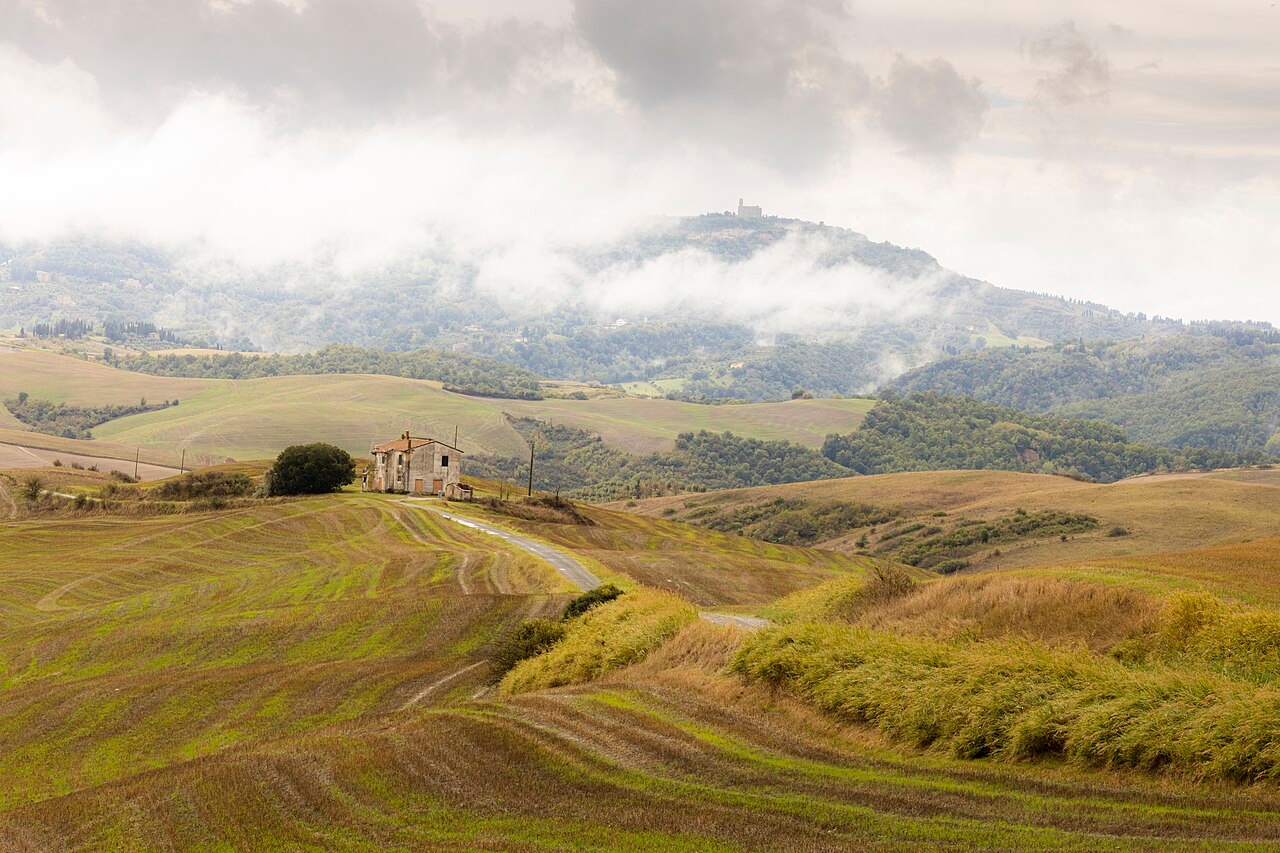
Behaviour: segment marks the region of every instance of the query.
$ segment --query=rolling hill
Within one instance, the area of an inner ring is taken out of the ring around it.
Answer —
[[[39,351],[0,351],[0,397],[9,398],[25,390],[34,397],[87,405],[102,405],[146,398],[180,399],[179,406],[113,421],[94,429],[95,439],[117,446],[138,446],[171,455],[182,448],[209,458],[272,458],[285,445],[324,440],[363,457],[373,443],[411,428],[415,433],[451,437],[456,425],[463,451],[518,455],[527,452],[527,444],[503,416],[504,412],[587,429],[601,435],[604,443],[633,454],[670,449],[679,433],[698,430],[725,431],[763,440],[785,440],[817,448],[828,433],[856,426],[872,402],[860,399],[816,399],[724,407],[632,397],[603,397],[588,399],[509,400],[469,396],[445,391],[441,383],[395,377],[354,375],[290,376],[240,380],[159,377],[114,369],[102,364]]]
[[[1061,562],[1061,554],[1026,551],[1021,567],[933,580],[878,560],[789,546],[588,506],[591,526],[513,519],[476,504],[462,511],[550,542],[629,590],[610,607],[631,607],[662,589],[702,606],[769,614],[778,624],[754,634],[701,622],[690,623],[642,660],[619,660],[602,677],[567,687],[498,694],[486,688],[486,660],[522,619],[554,615],[571,594],[548,567],[495,539],[440,519],[400,500],[350,493],[157,517],[50,511],[3,522],[0,722],[8,748],[0,760],[0,850],[187,847],[664,850],[1030,849],[1261,850],[1280,842],[1280,803],[1265,755],[1220,725],[1222,762],[1206,766],[1177,746],[1165,752],[1143,707],[1097,704],[1079,686],[1131,684],[1169,696],[1163,731],[1247,708],[1265,726],[1274,663],[1261,648],[1246,652],[1221,644],[1239,624],[1271,625],[1277,603],[1268,568],[1275,540],[1160,555],[1154,532],[1128,556]],[[1043,476],[986,472],[942,475],[902,474],[779,489],[871,489],[917,512],[963,512],[1074,499],[1103,516],[1120,512],[1128,485],[1098,486]],[[1151,482],[1207,507],[1205,523],[1239,538],[1273,523],[1264,510],[1275,484],[1200,476]],[[1031,672],[1062,715],[1027,718]],[[1078,712],[1093,708],[1122,722],[1087,735]],[[1172,631],[1189,600],[1207,614],[1198,626]],[[817,677],[831,654],[843,654],[840,678]],[[1211,577],[1216,598],[1179,597]],[[909,713],[877,714],[887,694]],[[932,736],[912,721],[938,720]],[[930,689],[902,690],[903,677]],[[1124,751],[1125,738],[1151,747]]]

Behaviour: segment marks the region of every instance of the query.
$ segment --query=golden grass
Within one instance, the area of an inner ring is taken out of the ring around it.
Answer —
[[[946,639],[965,637],[980,640],[998,638],[1018,638],[1056,647],[1079,645],[1104,653],[1119,643],[1151,629],[1163,603],[1153,596],[1122,587],[1049,576],[1017,576],[987,574],[941,580],[919,586],[912,594],[894,600],[863,615],[857,622],[875,629],[905,635]]]
[[[618,669],[637,663],[698,617],[695,608],[679,597],[659,590],[635,589],[614,600],[597,606],[568,622],[566,636],[547,652],[521,662],[503,678],[500,688],[503,693],[511,694],[586,682]]]
[[[1066,541],[1051,537],[990,547],[969,558],[976,568],[987,569],[1098,560],[1201,548],[1205,546],[1271,538],[1280,530],[1280,492],[1267,471],[1231,472],[1207,476],[1195,474],[1137,478],[1110,485],[1089,484],[1057,476],[988,471],[952,471],[882,475],[738,490],[714,494],[718,506],[727,507],[780,497],[816,501],[847,501],[902,508],[905,521],[934,522],[933,513],[946,512],[948,522],[964,519],[995,519],[1022,508],[1030,512],[1052,510],[1093,515],[1102,522],[1096,531],[1073,535]],[[648,516],[661,516],[668,508],[682,508],[687,495],[643,500],[631,511]],[[859,550],[857,532],[819,544],[825,549],[853,552]],[[1114,527],[1125,528],[1127,536],[1108,536]]]

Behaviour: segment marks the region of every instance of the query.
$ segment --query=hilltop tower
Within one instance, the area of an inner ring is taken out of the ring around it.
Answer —
[[[762,218],[762,208],[759,206],[745,206],[743,198],[740,198],[737,210],[737,216],[741,218]]]

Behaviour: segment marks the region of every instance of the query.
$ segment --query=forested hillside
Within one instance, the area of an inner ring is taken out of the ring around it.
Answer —
[[[954,469],[988,469],[1062,474],[1106,483],[1155,470],[1194,467],[1226,467],[1263,460],[1263,454],[1257,451],[1241,454],[1195,450],[1181,453],[1128,441],[1120,427],[1101,421],[1033,414],[967,399],[926,392],[903,397],[890,393],[866,417],[857,432],[832,436],[824,443],[823,454],[836,463],[861,474]]]
[[[1280,450],[1277,434],[1280,415],[1280,333],[1268,327],[1237,324],[1205,324],[1191,327],[1192,334],[1115,342],[1071,343],[1038,350],[1016,349],[972,353],[941,361],[902,376],[889,387],[901,392],[932,391],[949,395],[959,395],[1024,410],[1103,419],[1122,426],[1129,439],[1174,448],[1200,448],[1236,452],[1261,449]]]
[[[437,246],[436,253],[394,262],[354,278],[324,260],[278,269],[190,262],[181,253],[136,245],[77,240],[6,248],[11,259],[0,271],[8,293],[0,309],[0,330],[72,323],[96,328],[161,327],[175,340],[220,342],[228,346],[297,352],[336,343],[402,352],[426,348],[490,358],[543,377],[613,384],[664,380],[659,391],[694,400],[778,400],[804,390],[822,396],[866,393],[910,367],[976,348],[1148,334],[1180,329],[1180,324],[1128,315],[1101,306],[995,287],[946,270],[924,251],[877,242],[855,231],[779,217],[749,219],[717,213],[655,221],[609,243],[567,250],[545,261],[552,271],[554,295],[522,295],[523,278],[496,288],[483,274],[484,259]],[[244,365],[209,363],[210,375]],[[762,294],[758,300],[736,299],[745,287]],[[171,345],[158,337],[139,344],[154,349]],[[402,366],[373,365],[368,366],[405,376]],[[804,281],[804,300],[786,297]]]
[[[492,360],[427,349],[408,352],[391,352],[344,345],[329,345],[317,351],[301,355],[260,355],[233,353],[222,355],[162,354],[115,358],[110,362],[120,368],[153,375],[197,378],[249,379],[288,375],[377,374],[443,382],[446,389],[474,395],[521,399],[541,399],[540,378],[530,372]]]
[[[509,418],[510,423],[535,447],[534,486],[540,490],[562,492],[574,497],[600,501],[645,497],[687,491],[700,491],[844,477],[853,473],[812,450],[786,441],[765,441],[703,430],[679,434],[672,451],[642,455],[628,454],[605,446],[599,436],[588,431],[526,418]],[[464,470],[470,476],[524,483],[528,473],[529,458],[482,456],[467,457]]]

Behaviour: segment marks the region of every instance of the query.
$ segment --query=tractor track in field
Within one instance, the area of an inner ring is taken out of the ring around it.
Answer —
[[[497,537],[547,562],[560,574],[584,592],[594,589],[602,584],[601,580],[573,557],[561,550],[488,523],[462,517],[435,507],[417,506],[422,509],[465,526]],[[721,626],[730,626],[746,630],[757,630],[772,624],[767,620],[755,617],[709,612],[698,612],[702,620]]]

